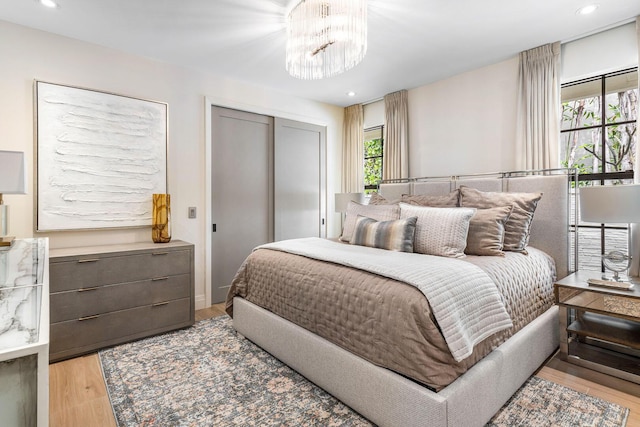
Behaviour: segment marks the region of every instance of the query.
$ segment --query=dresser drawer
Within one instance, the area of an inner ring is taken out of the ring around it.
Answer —
[[[54,258],[51,259],[50,268],[50,292],[57,292],[95,287],[110,284],[139,281],[149,278],[156,278],[191,273],[191,250],[166,250],[158,249],[147,253],[135,254],[123,256],[107,256],[100,254],[95,256],[87,255],[72,260],[58,261]]]
[[[189,298],[191,294],[191,277],[188,273],[176,276],[166,276],[155,279],[112,285],[107,285],[77,290],[54,293],[50,294],[50,315],[52,323],[77,319],[83,317],[168,301],[184,298]]]
[[[50,333],[51,337],[50,348],[51,360],[58,360],[72,354],[82,354],[100,348],[125,342],[139,337],[169,329],[175,329],[176,325],[187,326],[190,322],[190,308],[191,302],[188,297],[154,306],[151,305],[113,312],[81,320],[73,320],[51,324]]]

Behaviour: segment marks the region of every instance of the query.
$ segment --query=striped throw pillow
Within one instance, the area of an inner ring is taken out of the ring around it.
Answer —
[[[403,252],[413,252],[413,243],[417,217],[406,218],[401,220],[379,221],[359,215],[357,218],[354,230],[350,242],[351,244],[371,247]]]
[[[356,221],[358,216],[363,216],[374,219],[378,221],[387,221],[399,219],[399,208],[397,204],[393,205],[363,205],[351,200],[348,204],[342,234],[339,240],[346,242],[350,242],[355,226]]]

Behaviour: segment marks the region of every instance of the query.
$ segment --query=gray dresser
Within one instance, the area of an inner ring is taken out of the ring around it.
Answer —
[[[174,241],[164,244],[140,243],[57,249],[50,250],[50,361],[53,362],[95,351],[101,348],[192,325],[195,318],[194,295],[194,248],[192,244],[180,241]]]

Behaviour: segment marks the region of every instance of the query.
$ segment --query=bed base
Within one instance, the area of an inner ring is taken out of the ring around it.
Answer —
[[[457,427],[485,425],[490,419],[515,392],[558,347],[558,309],[554,306],[521,330],[475,365],[458,379],[437,394],[389,370],[379,367],[276,315],[237,296],[234,300],[233,326],[239,333],[255,343],[380,427],[402,426]]]

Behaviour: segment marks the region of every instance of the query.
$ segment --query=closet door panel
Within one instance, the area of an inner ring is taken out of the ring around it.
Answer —
[[[325,163],[326,131],[325,127],[294,121],[276,118],[275,123],[274,187],[274,236],[276,241],[295,238],[310,237],[326,237],[326,228],[324,217],[326,196],[325,179]]]
[[[230,285],[240,265],[256,246],[273,241],[273,172],[272,168],[273,138],[273,118],[214,106],[212,110],[212,221],[215,226],[215,232],[212,227],[211,273],[212,279],[212,303],[224,301]]]

